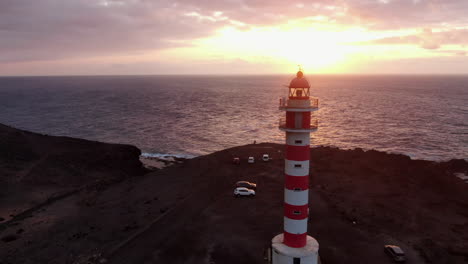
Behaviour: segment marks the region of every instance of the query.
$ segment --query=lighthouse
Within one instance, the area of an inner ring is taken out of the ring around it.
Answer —
[[[317,120],[311,118],[311,113],[318,110],[318,99],[310,97],[310,86],[308,82],[300,70],[294,79],[290,82],[288,98],[281,98],[279,109],[285,111],[285,117],[280,120],[279,129],[286,133],[285,166],[284,174],[285,178],[284,195],[284,226],[283,233],[276,236],[272,239],[271,258],[273,264],[318,264],[318,258],[319,243],[312,237],[307,235],[307,231],[309,212],[308,199],[309,201],[309,177],[310,155],[310,133],[318,129],[318,125]]]

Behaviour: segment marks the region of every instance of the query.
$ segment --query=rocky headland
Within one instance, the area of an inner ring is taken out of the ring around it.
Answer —
[[[271,238],[282,231],[284,145],[266,143],[241,146],[186,160],[179,159],[165,167],[151,166],[144,167],[140,160],[140,150],[133,146],[103,143],[71,138],[41,135],[0,125],[0,263],[252,263],[262,263]],[[383,244],[397,244],[406,251],[409,263],[468,263],[468,184],[454,175],[468,175],[468,163],[464,160],[437,162],[411,159],[407,156],[360,149],[348,150],[326,147],[311,148],[311,179],[309,233],[319,241],[322,263],[392,263],[383,251]],[[234,183],[239,180],[248,180],[258,183],[256,198],[236,199],[232,194]],[[268,162],[259,161],[263,153],[268,153],[272,159]],[[246,162],[247,156],[254,156],[258,160],[254,165]],[[241,157],[241,165],[231,164],[234,156]]]

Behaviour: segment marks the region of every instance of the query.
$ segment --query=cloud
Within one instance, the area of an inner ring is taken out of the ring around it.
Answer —
[[[466,57],[458,56],[449,57],[445,56],[441,57],[415,58],[388,60],[376,60],[356,65],[350,73],[356,73],[358,74],[363,72],[367,73],[382,74],[403,74],[401,73],[410,74],[461,74],[465,75],[468,74],[468,69],[466,66]]]
[[[431,29],[427,28],[425,28],[420,36],[421,42],[421,47],[425,49],[439,49],[441,45],[442,39],[438,38],[437,37],[432,31]]]
[[[237,27],[245,30],[257,26],[273,26],[300,20],[311,25],[319,23],[349,26],[358,26],[372,30],[389,30],[409,28],[431,28],[463,26],[468,25],[468,0],[387,0],[383,1],[371,0],[311,0],[307,1],[257,0],[113,0],[0,0],[0,62],[30,61],[37,60],[53,60],[112,55],[132,55],[173,47],[192,45],[194,39],[211,36],[220,28],[227,26]],[[427,37],[415,36],[399,41],[418,42],[422,47],[436,49],[447,41],[438,39],[439,33],[426,32]],[[465,37],[456,35],[464,40],[456,40],[465,43]],[[380,41],[389,42],[398,40],[387,39]]]
[[[0,4],[0,61],[17,61],[50,59],[122,53],[136,53],[147,50],[151,50],[182,45],[190,45],[190,41],[194,38],[208,36],[220,25],[219,21],[205,21],[183,15],[190,11],[179,7],[170,2],[130,1],[88,1],[54,0],[33,1],[17,0],[3,0]]]
[[[252,25],[268,25],[285,23],[291,20],[320,15],[330,17],[331,21],[345,25],[355,25],[376,30],[394,30],[408,28],[436,27],[448,24],[456,26],[468,24],[468,1],[462,0],[321,0],[295,1],[273,0],[232,0],[218,1],[196,0],[181,0],[177,3],[195,8],[202,12],[209,13],[218,10],[224,11],[228,17]]]
[[[450,25],[453,26],[466,26],[468,23],[468,17],[465,15],[468,11],[468,1],[460,0],[387,0],[383,1],[367,0],[360,0],[358,1],[351,1],[348,7],[348,18],[351,23],[359,23],[371,29],[378,30],[393,30],[409,28],[437,27]]]
[[[468,54],[468,50],[437,50],[440,54],[449,55],[451,56],[462,57],[466,56]]]
[[[431,28],[423,28],[421,32],[417,34],[394,37],[383,38],[371,41],[361,43],[359,44],[372,45],[417,45],[425,49],[435,50],[440,48],[445,45],[456,45],[461,47],[465,47],[468,43],[468,29],[460,29],[441,31],[434,32]]]

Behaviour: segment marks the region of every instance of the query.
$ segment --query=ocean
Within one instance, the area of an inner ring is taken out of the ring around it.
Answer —
[[[287,95],[287,84],[295,75],[249,76],[172,76],[7,77],[0,78],[0,123],[44,134],[75,137],[101,141],[136,145],[147,155],[172,155],[191,157],[210,153],[230,147],[257,142],[284,142],[284,133],[278,130],[278,121],[285,113],[278,110],[279,98]],[[308,75],[308,79],[311,84],[311,95],[320,98],[320,110],[313,113],[319,119],[319,130],[311,135],[313,146],[334,146],[347,149],[359,148],[406,154],[415,159],[444,160],[455,158],[468,158],[468,76],[424,76],[388,75],[384,76],[330,75]]]

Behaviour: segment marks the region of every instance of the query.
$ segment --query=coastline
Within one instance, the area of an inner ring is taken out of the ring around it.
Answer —
[[[0,171],[8,183],[8,191],[1,191],[0,258],[6,263],[87,263],[97,263],[104,259],[112,263],[142,262],[146,261],[178,263],[202,263],[208,259],[215,263],[238,263],[239,257],[250,263],[262,263],[264,249],[272,237],[281,231],[282,191],[283,145],[267,143],[234,147],[203,156],[169,161],[166,167],[149,171],[142,168],[140,152],[129,146],[103,143],[60,137],[44,136],[0,125],[2,153]],[[383,243],[395,243],[402,246],[413,263],[427,263],[435,259],[442,263],[462,263],[468,261],[468,237],[459,234],[468,234],[468,185],[453,175],[457,173],[468,174],[468,163],[464,160],[437,162],[411,159],[407,156],[360,149],[344,150],[328,147],[311,148],[310,234],[317,238],[321,246],[320,255],[325,263],[342,263],[343,259],[358,259],[365,263],[386,263],[387,259],[382,250]],[[242,179],[253,180],[260,186],[257,198],[236,200],[232,196],[233,182]],[[270,162],[245,163],[248,156],[260,157],[264,153],[269,153],[272,158]],[[12,201],[18,196],[30,198],[16,208]],[[241,156],[241,164],[237,166],[232,164],[232,156]],[[24,171],[32,161],[36,170]],[[118,176],[120,170],[129,171],[125,176]],[[33,195],[36,189],[42,190],[41,196]],[[22,180],[40,177],[40,181]],[[67,164],[66,169],[60,169],[60,164]],[[166,163],[158,157],[155,162]],[[50,155],[58,150],[61,155]]]

